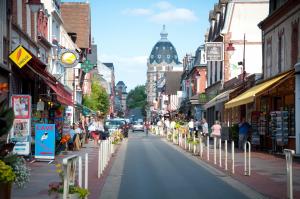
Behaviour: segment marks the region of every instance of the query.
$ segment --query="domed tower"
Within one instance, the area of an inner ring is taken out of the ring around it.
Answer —
[[[147,63],[147,82],[146,86],[147,96],[147,101],[149,105],[153,105],[153,102],[155,102],[157,97],[157,80],[158,80],[163,76],[165,71],[171,71],[176,70],[174,71],[182,70],[182,66],[181,62],[178,61],[178,56],[175,48],[172,43],[168,40],[168,34],[165,29],[165,25],[163,25],[163,29],[160,34],[161,38],[153,47]]]

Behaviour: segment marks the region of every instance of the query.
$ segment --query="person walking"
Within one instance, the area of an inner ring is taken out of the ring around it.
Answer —
[[[205,118],[203,118],[201,122],[202,128],[202,132],[203,140],[202,138],[204,145],[206,143],[205,138],[208,137],[209,132],[208,125],[208,124]]]
[[[214,125],[211,127],[212,131],[212,137],[215,137],[216,138],[216,142],[217,142],[216,144],[218,148],[220,137],[221,139],[221,130],[222,128],[219,121],[217,120],[216,120]]]
[[[251,126],[250,125],[245,119],[246,118],[242,118],[242,120],[240,124],[239,125],[239,142],[238,146],[240,150],[242,150],[245,142],[246,142],[249,131]]]
[[[194,129],[194,122],[193,118],[191,118],[188,124],[189,129],[190,137],[192,137]]]

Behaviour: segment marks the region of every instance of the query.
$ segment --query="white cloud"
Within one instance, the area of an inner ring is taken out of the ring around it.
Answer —
[[[152,14],[152,10],[148,9],[141,8],[138,8],[134,9],[127,9],[122,12],[124,15],[139,16],[147,16]]]
[[[163,1],[156,3],[155,6],[156,7],[162,10],[166,10],[174,8],[174,6],[170,3],[166,1]]]
[[[175,8],[177,9],[165,11],[151,16],[150,19],[151,21],[159,23],[166,22],[190,22],[197,21],[198,19],[194,12],[191,10],[183,8]]]
[[[153,9],[139,8],[127,9],[122,12],[122,13],[126,15],[137,16],[145,16],[147,17],[149,21],[157,23],[178,22],[193,22],[199,20],[194,12],[195,11],[185,8],[177,8],[173,5],[167,1],[161,1],[153,5]]]
[[[128,88],[128,91],[138,85],[140,85],[145,84],[147,75],[146,73],[147,67],[147,62],[148,56],[141,55],[139,56],[131,56],[127,57],[114,55],[105,54],[101,54],[100,57],[100,61],[105,63],[106,62],[113,62],[115,67],[115,71],[116,83],[119,81],[124,81],[124,82]]]

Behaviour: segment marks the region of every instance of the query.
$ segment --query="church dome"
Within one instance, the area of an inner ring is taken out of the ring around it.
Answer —
[[[164,24],[163,29],[161,33],[160,32],[161,38],[155,45],[152,50],[149,58],[150,62],[150,64],[155,64],[155,63],[159,64],[163,62],[165,62],[169,64],[173,63],[177,64],[181,63],[178,60],[178,56],[175,48],[171,42],[167,39],[168,34],[165,29],[165,25]]]

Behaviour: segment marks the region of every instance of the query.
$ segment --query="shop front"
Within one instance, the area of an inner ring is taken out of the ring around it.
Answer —
[[[236,118],[245,118],[251,125],[251,144],[255,146],[258,149],[275,153],[282,153],[284,148],[295,149],[295,101],[294,103],[295,78],[294,71],[290,71],[263,82],[249,89],[225,104],[225,108],[230,115],[228,119],[237,121]]]

